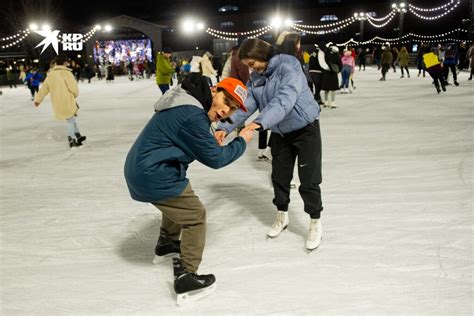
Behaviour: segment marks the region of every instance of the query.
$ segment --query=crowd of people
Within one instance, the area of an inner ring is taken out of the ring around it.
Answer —
[[[275,218],[267,233],[268,238],[277,238],[291,222],[288,213],[295,161],[300,182],[298,190],[304,205],[303,211],[308,215],[308,230],[305,247],[309,252],[317,249],[321,243],[323,231],[321,215],[323,210],[321,190],[322,176],[322,156],[321,133],[319,123],[321,107],[336,108],[336,93],[354,93],[355,71],[366,71],[369,55],[373,65],[382,72],[381,81],[386,81],[391,71],[396,72],[400,67],[400,78],[410,78],[410,54],[405,46],[397,47],[388,43],[372,50],[366,47],[341,48],[330,42],[319,41],[310,51],[303,51],[300,34],[293,32],[283,32],[274,44],[258,39],[240,39],[222,62],[208,51],[204,55],[173,60],[173,51],[167,47],[158,52],[154,61],[142,60],[124,60],[120,65],[131,80],[149,78],[155,72],[156,85],[161,93],[150,120],[131,147],[126,159],[124,170],[125,178],[131,197],[135,200],[151,204],[162,212],[162,223],[155,251],[156,263],[168,255],[176,256],[173,260],[175,275],[174,288],[179,298],[193,291],[214,288],[216,276],[197,274],[205,246],[206,224],[206,209],[192,188],[186,173],[189,164],[196,160],[211,168],[221,168],[233,162],[243,155],[255,132],[259,134],[258,159],[270,162]],[[32,67],[9,68],[9,79],[17,77],[28,86],[35,106],[39,106],[49,93],[56,119],[66,121],[69,147],[81,147],[86,139],[79,131],[76,120],[79,108],[76,99],[79,93],[78,82],[94,79],[113,81],[115,71],[113,63],[92,65],[75,63],[61,53],[53,60],[47,73],[42,74]],[[416,56],[418,77],[428,72],[438,93],[445,91],[451,73],[453,85],[458,85],[457,72],[470,67],[472,80],[474,69],[474,47],[450,45],[446,46],[422,44]],[[224,141],[234,130],[238,133],[228,142]],[[12,88],[16,80],[10,82]]]

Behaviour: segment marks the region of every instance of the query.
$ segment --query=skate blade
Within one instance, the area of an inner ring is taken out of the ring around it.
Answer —
[[[286,230],[288,226],[287,224],[286,226],[284,226],[281,232],[280,233],[280,234],[279,234],[275,236],[271,236],[267,234],[267,240],[270,239],[274,239],[278,237],[278,235],[279,237],[281,233]]]
[[[319,248],[320,244],[316,247],[311,249],[309,248],[304,247],[306,248],[305,249],[308,255],[311,254],[311,253]],[[321,242],[323,238],[321,236],[320,242]]]
[[[187,292],[188,293],[177,294],[177,301],[176,301],[178,306],[183,306],[191,302],[193,302],[201,299],[213,293],[216,288],[216,283],[215,283],[210,286],[206,288],[201,289]]]
[[[155,255],[153,260],[153,264],[160,264],[166,261],[168,261],[172,259],[172,258],[178,256],[179,258],[179,253],[171,253],[161,256]]]

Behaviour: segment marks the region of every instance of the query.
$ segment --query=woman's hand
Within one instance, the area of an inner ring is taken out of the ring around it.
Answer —
[[[242,130],[242,132],[247,131],[253,131],[257,129],[261,128],[261,125],[257,123],[253,122],[249,124]]]

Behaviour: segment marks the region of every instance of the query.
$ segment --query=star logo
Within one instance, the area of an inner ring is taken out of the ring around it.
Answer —
[[[44,37],[44,38],[35,48],[39,47],[39,46],[43,45],[43,48],[40,54],[43,53],[46,48],[50,45],[52,46],[56,53],[57,55],[58,53],[58,35],[60,31],[59,30],[55,30],[53,31],[34,31],[38,34]]]

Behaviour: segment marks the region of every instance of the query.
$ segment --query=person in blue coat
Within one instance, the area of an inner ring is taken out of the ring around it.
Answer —
[[[457,80],[457,72],[456,67],[458,63],[458,53],[454,45],[450,45],[448,49],[445,53],[445,57],[443,63],[444,78],[447,83],[449,72],[450,69],[453,77],[453,81],[454,85],[459,86],[459,84]]]
[[[177,294],[210,286],[216,281],[214,275],[196,275],[200,263],[205,244],[206,222],[206,210],[192,188],[186,173],[189,164],[196,160],[209,167],[216,169],[224,167],[236,160],[245,152],[247,142],[251,139],[253,132],[248,130],[242,133],[225,146],[220,146],[211,132],[211,123],[227,119],[238,109],[245,111],[244,101],[247,96],[247,89],[241,81],[231,78],[224,79],[211,90],[206,80],[199,74],[193,73],[184,79],[182,83],[166,92],[155,105],[155,113],[136,140],[128,153],[124,168],[125,179],[131,196],[134,200],[151,203],[162,212],[162,223],[158,243],[155,249],[155,259],[174,253],[181,253],[179,275],[175,275],[175,290]]]
[[[24,80],[30,90],[31,94],[31,99],[33,102],[35,95],[35,93],[38,93],[41,80],[43,77],[37,70],[36,68],[33,68],[26,76]]]
[[[289,225],[288,208],[290,200],[290,185],[293,175],[295,161],[298,157],[298,172],[301,183],[299,192],[304,202],[304,211],[310,215],[309,233],[306,242],[306,249],[313,250],[319,246],[322,234],[321,216],[322,206],[320,185],[322,181],[321,168],[321,139],[319,123],[320,109],[309,88],[299,60],[293,55],[281,54],[278,49],[266,42],[259,39],[248,39],[242,45],[239,51],[239,59],[253,71],[247,84],[249,96],[244,103],[249,112],[238,111],[231,118],[234,124],[226,123],[219,124],[216,136],[217,142],[222,142],[226,135],[256,111],[260,112],[257,118],[245,127],[242,131],[271,129],[272,181],[274,192],[273,204],[277,207],[277,217],[267,235],[272,238],[277,236]]]

